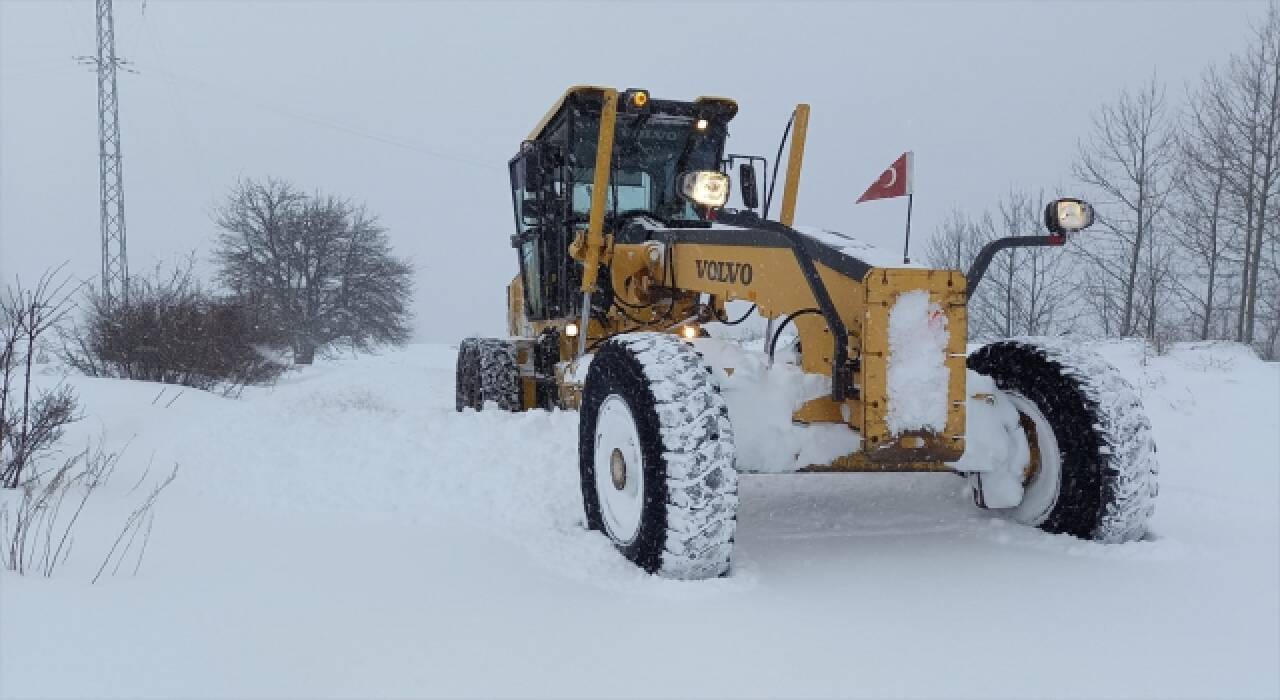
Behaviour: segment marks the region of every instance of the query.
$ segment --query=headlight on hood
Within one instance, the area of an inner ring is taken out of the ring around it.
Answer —
[[[729,176],[718,171],[695,171],[682,174],[679,179],[680,192],[686,199],[703,206],[715,208],[723,207],[728,199],[730,188],[730,180]]]

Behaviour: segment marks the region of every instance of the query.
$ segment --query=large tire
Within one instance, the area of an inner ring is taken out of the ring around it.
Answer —
[[[514,345],[508,340],[481,338],[468,338],[460,342],[456,370],[456,409],[460,412],[467,408],[482,410],[486,402],[493,401],[501,411],[518,411],[522,409],[519,370],[516,362]]]
[[[459,345],[456,366],[456,411],[461,412],[468,408],[477,409],[480,403],[479,382],[480,368],[479,361],[478,338],[466,338]]]
[[[1091,540],[1111,543],[1139,539],[1145,535],[1156,497],[1158,465],[1150,425],[1138,394],[1116,369],[1095,354],[1055,339],[1023,338],[986,345],[969,356],[968,368],[991,378],[1026,418],[1023,424],[1043,465],[1054,467],[1028,479],[1049,479],[1041,485],[1028,481],[1025,499],[1032,498],[1032,488],[1043,489],[1043,507],[1029,511],[1009,510],[1019,520],[1053,533],[1064,533]],[[1037,424],[1050,430],[1035,429]]]
[[[556,365],[561,361],[560,344],[560,332],[554,328],[548,328],[539,335],[533,347],[533,363],[536,376],[534,405],[545,410],[552,410],[560,406],[559,388],[556,376]]]
[[[738,479],[732,430],[726,405],[706,365],[692,348],[671,334],[633,333],[617,336],[604,343],[592,359],[588,372],[580,414],[580,472],[587,526],[605,533],[625,556],[646,571],[670,578],[703,579],[727,573],[736,525]]]

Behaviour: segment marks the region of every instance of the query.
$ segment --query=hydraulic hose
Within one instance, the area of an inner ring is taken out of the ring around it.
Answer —
[[[821,314],[821,310],[814,308],[806,308],[794,312],[785,317],[774,332],[767,345],[767,353],[769,360],[769,365],[772,366],[776,344],[783,330],[797,317],[808,314]]]

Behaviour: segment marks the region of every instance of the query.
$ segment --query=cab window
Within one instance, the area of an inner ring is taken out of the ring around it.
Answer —
[[[542,275],[542,259],[539,236],[540,213],[538,209],[537,193],[527,187],[525,161],[531,155],[531,151],[525,151],[510,162],[510,171],[516,228],[516,244],[523,281],[526,315],[532,319],[545,318],[545,304]]]

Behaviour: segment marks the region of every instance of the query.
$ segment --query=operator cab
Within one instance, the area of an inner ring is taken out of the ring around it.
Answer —
[[[581,265],[569,256],[569,246],[578,231],[587,227],[590,213],[596,156],[604,93],[600,87],[575,87],[567,91],[534,129],[510,163],[516,230],[511,242],[518,251],[528,319],[537,320],[570,317],[578,312]],[[605,198],[605,232],[619,232],[626,218],[648,217],[666,225],[685,226],[705,225],[706,211],[681,194],[683,173],[719,171],[729,122],[737,111],[736,103],[728,99],[703,97],[691,102],[652,99],[646,90],[628,90],[620,95],[614,133],[609,188]]]

